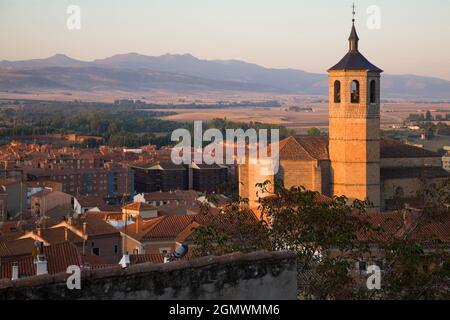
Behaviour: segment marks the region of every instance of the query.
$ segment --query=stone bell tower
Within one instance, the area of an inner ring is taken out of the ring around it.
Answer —
[[[359,52],[358,45],[359,39],[355,28],[354,9],[353,12],[353,22],[349,40],[349,51],[340,62],[328,70],[329,78],[329,150],[331,165],[331,187],[333,195],[345,195],[351,200],[357,199],[362,200],[369,199],[373,204],[375,213],[380,210],[380,75],[383,71],[371,63]]]

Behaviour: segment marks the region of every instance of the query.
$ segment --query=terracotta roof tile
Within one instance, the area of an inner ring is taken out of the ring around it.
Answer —
[[[98,266],[108,265],[108,263],[102,258],[98,256],[94,255],[85,255],[81,254],[81,258],[83,266],[89,267]]]
[[[12,275],[12,268],[13,264],[17,263],[19,271],[19,277],[28,277],[36,275],[36,268],[34,262],[34,258],[31,256],[27,256],[25,257],[21,257],[14,261],[5,262],[0,265],[0,279],[11,279]]]
[[[186,230],[189,226],[200,225],[208,222],[208,217],[196,215],[177,215],[173,216],[164,216],[141,222],[142,226],[139,232],[136,232],[136,224],[134,223],[128,225],[126,231],[124,226],[120,231],[139,241],[164,241],[166,240],[175,241],[177,237],[181,234],[188,237],[190,233]]]
[[[122,220],[122,212],[118,211],[88,211],[84,214],[87,218],[91,217],[95,217],[100,218],[107,221],[110,220],[114,220],[119,221],[117,220]]]
[[[328,139],[323,137],[295,136],[291,136],[279,142],[280,158],[282,160],[329,160]],[[382,138],[380,141],[380,158],[412,158],[435,157],[441,157],[436,153],[419,147],[408,145],[396,140],[388,138]]]
[[[388,212],[384,213],[380,213],[368,214],[362,216],[363,220],[369,222],[372,227],[379,229],[379,232],[364,232],[366,233],[359,232],[357,236],[359,240],[363,241],[370,240],[376,240],[380,241],[389,239],[390,237],[394,237],[404,225],[402,214],[398,212]]]
[[[411,212],[405,217],[402,212],[396,211],[392,212],[365,215],[364,217],[371,225],[380,229],[381,233],[358,234],[359,240],[368,240],[370,239],[383,241],[389,239],[390,237],[403,238],[410,241],[418,241],[424,244],[431,244],[450,243],[450,214],[445,214],[433,219],[425,217],[422,212]]]
[[[147,241],[151,240],[155,241],[170,240],[175,239],[181,231],[182,231],[190,224],[195,220],[195,216],[185,215],[179,216],[164,216],[162,220],[151,229],[143,238],[144,242],[146,239]]]
[[[167,254],[140,254],[136,255],[130,255],[130,263],[133,264],[149,263],[156,264],[160,264],[164,263],[164,258]],[[185,256],[180,259],[182,260],[189,260],[192,255],[190,250]]]
[[[30,238],[26,238],[28,239],[21,239],[3,242],[0,242],[0,257],[15,256],[31,254],[31,253],[34,248],[34,240]]]
[[[83,230],[83,223],[86,223],[86,231],[88,238],[91,237],[107,235],[119,234],[119,231],[104,220],[102,218],[93,216],[86,216],[76,219],[72,219],[72,222],[64,221],[52,227],[53,228],[65,227],[72,228],[76,229],[78,233],[82,234]]]
[[[137,231],[136,223],[132,223],[125,226],[120,229],[120,232],[130,237],[140,241],[142,239],[164,218],[162,217],[158,217],[149,220],[145,220],[141,221],[141,226],[138,232],[138,229]]]
[[[78,243],[83,241],[83,239],[74,233],[69,230],[67,230],[67,240],[65,239],[66,229],[67,228],[61,227],[55,227],[57,228],[53,228],[45,229],[41,230],[41,238],[51,245],[61,243],[67,241]]]
[[[68,266],[72,265],[76,265],[80,266],[82,263],[79,253],[75,245],[68,242],[58,244],[44,247],[44,251],[48,264],[48,273],[51,274],[66,272]],[[0,279],[11,278],[12,272],[12,266],[14,262],[17,262],[19,267],[19,275],[28,277],[36,275],[36,267],[32,255],[20,258],[15,261],[11,261],[0,264]]]
[[[192,241],[193,239],[193,231],[194,229],[199,227],[201,225],[197,222],[195,221],[191,223],[185,228],[185,229],[180,232],[176,238],[176,241],[180,243],[182,243],[188,241]]]
[[[425,221],[417,226],[411,233],[408,238],[409,239],[415,241],[419,241],[425,244],[430,244],[437,243],[435,244],[444,243],[450,243],[450,214],[445,214],[440,217],[435,218],[434,221]]]
[[[156,208],[148,204],[141,202],[133,202],[122,207],[122,209],[128,210],[139,211],[144,211],[149,210],[156,209]]]
[[[139,254],[137,255],[130,255],[130,263],[133,264],[148,263],[159,264],[164,263],[164,260],[165,254]]]
[[[435,157],[440,157],[440,155],[435,152],[414,146],[408,145],[394,139],[386,138],[380,139],[380,158],[412,158]]]
[[[291,136],[281,141],[279,147],[280,156],[280,160],[329,160],[328,147],[328,142],[325,138],[317,137],[313,137],[299,136],[295,137]]]
[[[77,247],[73,244],[69,242],[65,242],[53,245],[44,248],[44,252],[47,258],[48,264],[48,272],[51,274],[66,272],[68,266],[73,265],[81,265],[81,259]]]

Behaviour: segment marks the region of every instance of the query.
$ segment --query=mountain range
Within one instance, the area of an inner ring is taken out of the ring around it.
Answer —
[[[301,70],[266,68],[258,65],[236,60],[201,60],[189,54],[167,54],[160,56],[148,56],[135,53],[128,53],[88,62],[77,60],[62,54],[57,54],[49,58],[18,61],[0,61],[0,91],[28,92],[57,90],[69,92],[74,91],[120,90],[126,92],[143,92],[158,89],[181,92],[216,91],[242,91],[328,95],[328,84],[326,74],[309,73]],[[382,87],[382,98],[426,99],[450,99],[450,81],[436,78],[413,75],[397,75],[383,74]]]

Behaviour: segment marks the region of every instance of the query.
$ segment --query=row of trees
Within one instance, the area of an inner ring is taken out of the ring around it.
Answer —
[[[170,139],[171,132],[179,128],[189,129],[193,135],[193,123],[187,123],[163,120],[159,117],[175,114],[175,112],[167,111],[142,110],[137,107],[111,104],[71,102],[59,103],[34,103],[12,108],[8,107],[0,108],[0,138],[28,137],[57,133],[65,134],[72,133],[83,135],[101,136],[110,146],[122,146],[135,147],[150,144],[160,146],[174,144]],[[218,118],[211,121],[204,122],[204,129],[213,128],[221,129],[225,134],[225,129],[270,129],[279,129],[281,139],[294,133],[282,126],[272,125],[257,122],[241,123]]]
[[[249,129],[255,129],[258,133],[258,130],[263,129],[268,129],[268,136],[270,139],[270,129],[279,129],[279,135],[281,140],[287,137],[295,134],[295,130],[288,129],[284,126],[264,123],[252,121],[246,122],[240,122],[227,120],[226,118],[216,118],[206,122],[203,127],[204,130],[212,128],[216,129],[221,130],[225,138],[225,133],[227,129],[241,129],[245,131]],[[193,125],[192,123],[189,126],[193,133]]]
[[[296,252],[298,260],[298,269],[299,297],[307,299],[430,299],[449,298],[450,262],[448,252],[437,247],[431,252],[426,252],[420,243],[397,237],[370,223],[366,211],[370,203],[355,201],[350,205],[345,197],[336,197],[329,201],[318,201],[318,194],[300,187],[288,189],[279,186],[271,196],[260,199],[260,210],[262,217],[268,217],[257,221],[249,218],[252,213],[246,207],[247,199],[236,198],[226,209],[224,214],[210,217],[210,223],[194,229],[195,256],[220,255],[238,251],[247,252],[258,250],[277,250],[288,249]],[[450,202],[450,180],[443,184],[427,190],[424,195],[424,214],[421,219],[438,219],[444,214],[450,214],[447,206]],[[379,262],[382,272],[381,290],[370,291],[366,287],[366,274],[363,280],[352,272],[359,261],[370,259],[376,252],[381,253],[383,262]],[[259,185],[260,192],[267,192],[267,182]],[[200,214],[209,215],[208,205],[204,205]]]
[[[440,114],[436,114],[435,116],[429,111],[428,111],[424,114],[425,113],[420,113],[410,114],[407,119],[408,122],[415,122],[434,121],[450,121],[450,113],[446,113],[445,115]]]

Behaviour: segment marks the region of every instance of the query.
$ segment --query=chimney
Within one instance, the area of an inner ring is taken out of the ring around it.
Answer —
[[[37,226],[36,231],[37,234],[40,238],[42,235],[42,230],[40,226]]]
[[[65,241],[68,241],[68,229],[66,228],[64,228],[64,237]]]
[[[83,235],[85,235],[86,237],[87,233],[87,222],[83,222]]]
[[[48,274],[47,260],[46,259],[43,248],[43,242],[40,242],[39,247],[39,252],[36,258],[35,265],[36,263],[36,275],[40,276],[38,275]]]
[[[407,203],[404,204],[404,209],[402,214],[403,222],[404,226],[406,227],[411,221],[411,214],[410,205]]]
[[[130,257],[127,251],[126,251],[121,259],[119,263],[122,267],[124,269],[128,267],[130,263]]]
[[[45,256],[43,256],[43,258],[37,260],[36,263],[36,275],[41,275],[48,274],[47,263],[47,259],[46,261]]]
[[[136,228],[136,233],[139,233],[142,228],[142,219],[140,215],[139,214],[136,218],[135,222]]]
[[[19,279],[19,267],[17,262],[14,262],[12,265],[12,275],[11,280],[15,280]]]

